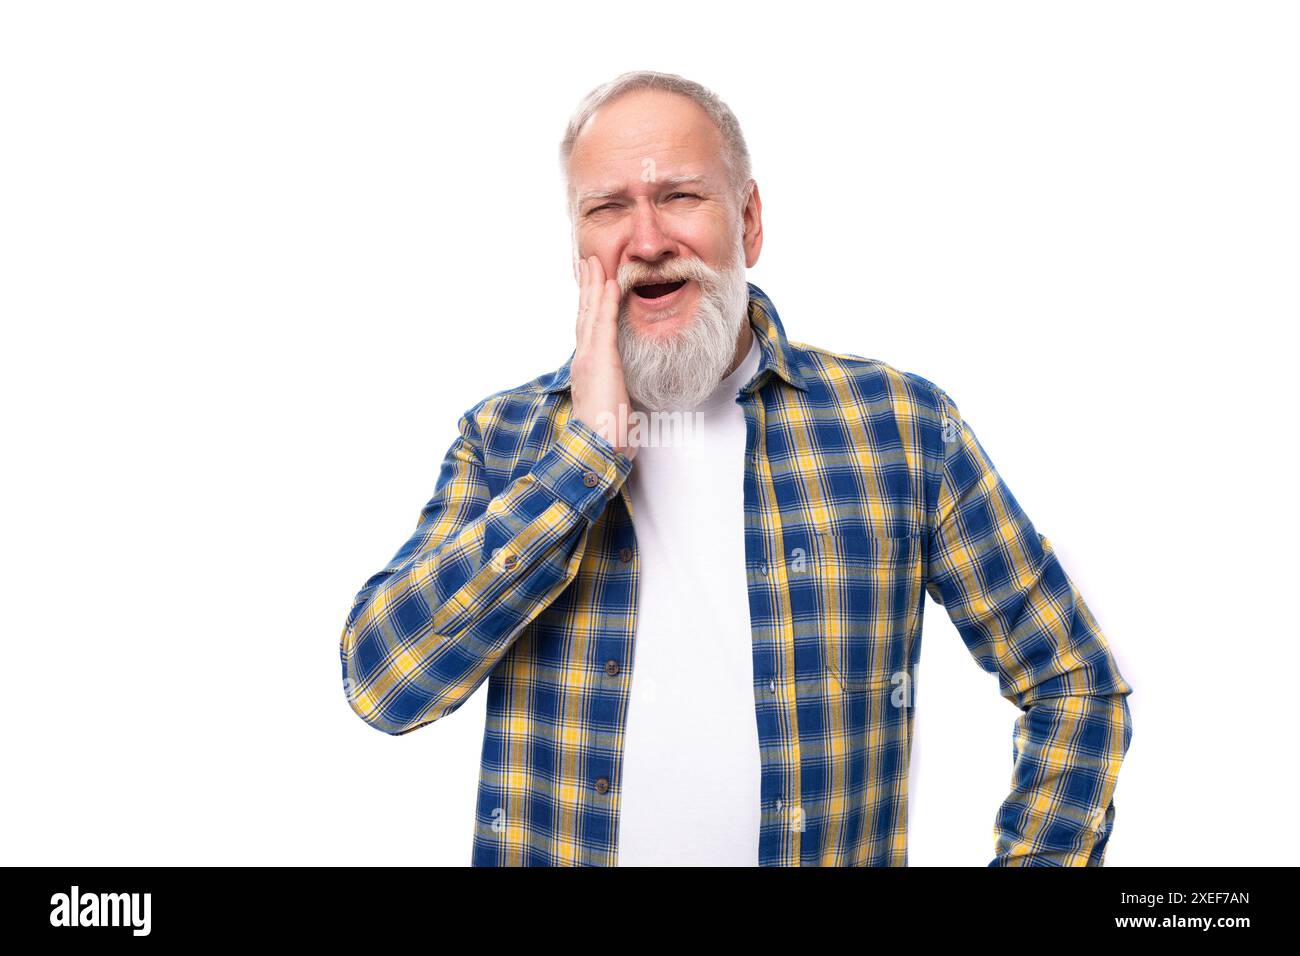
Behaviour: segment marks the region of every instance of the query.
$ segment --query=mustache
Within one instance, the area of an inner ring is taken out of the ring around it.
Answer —
[[[654,283],[665,283],[695,280],[701,284],[718,281],[717,273],[700,259],[694,258],[674,259],[657,266],[649,266],[642,263],[627,263],[618,270],[617,279],[622,295],[627,296],[635,286]]]

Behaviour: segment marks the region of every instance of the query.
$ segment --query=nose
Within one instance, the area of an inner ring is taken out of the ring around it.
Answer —
[[[632,220],[632,232],[626,252],[630,258],[639,260],[653,265],[673,251],[674,243],[661,227],[657,211],[652,203],[639,203],[633,211]]]

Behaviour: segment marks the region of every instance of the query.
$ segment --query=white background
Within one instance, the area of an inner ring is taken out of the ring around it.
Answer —
[[[1107,865],[1294,863],[1296,625],[1294,327],[1300,315],[1296,7],[1278,3],[538,4],[225,3],[12,3],[0,8],[0,306],[4,332],[2,862],[18,864],[468,864],[486,688],[449,718],[400,738],[369,729],[344,701],[337,644],[353,594],[404,542],[431,491],[459,414],[483,397],[560,365],[570,354],[575,295],[556,148],[569,112],[590,88],[630,68],[678,72],[718,91],[743,122],[764,204],[765,248],[749,278],[772,295],[792,339],[914,370],[947,389],[1094,612],[1133,691],[1134,740],[1120,775]],[[993,857],[992,818],[1009,789],[1014,708],[972,660],[942,608],[928,602],[911,789],[910,865],[984,865]]]

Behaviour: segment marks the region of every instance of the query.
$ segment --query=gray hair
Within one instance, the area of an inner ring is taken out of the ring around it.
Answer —
[[[643,89],[660,90],[686,96],[704,109],[717,128],[724,142],[724,156],[731,178],[731,188],[739,210],[743,208],[748,198],[749,183],[752,173],[749,152],[739,123],[730,109],[716,94],[699,84],[677,75],[652,71],[631,71],[623,74],[591,91],[581,102],[571,118],[560,146],[559,160],[566,185],[566,201],[568,197],[568,163],[577,137],[591,116],[603,105],[624,94]],[[573,212],[571,201],[569,207],[571,217]]]

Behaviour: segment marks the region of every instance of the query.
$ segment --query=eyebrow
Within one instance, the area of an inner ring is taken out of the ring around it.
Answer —
[[[609,189],[585,192],[578,197],[576,205],[580,208],[590,202],[622,197],[627,190],[620,188]],[[706,177],[702,175],[678,175],[656,180],[656,183],[662,187],[673,188],[683,185],[705,185]]]

